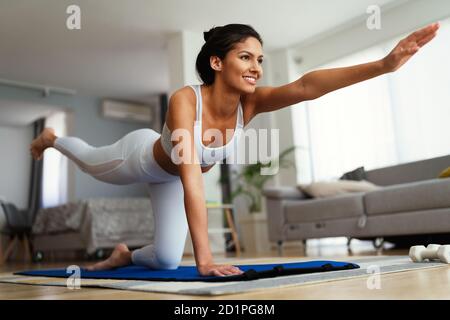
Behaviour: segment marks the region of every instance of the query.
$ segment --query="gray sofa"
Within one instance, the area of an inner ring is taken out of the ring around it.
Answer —
[[[263,192],[266,200],[268,220],[269,241],[277,242],[280,251],[284,242],[328,237],[373,238],[392,236],[446,233],[450,233],[450,178],[442,179],[437,178],[440,172],[450,166],[450,155],[441,157],[408,163],[374,170],[366,172],[366,180],[383,187],[366,193],[351,193],[328,198],[311,199],[295,187],[275,187],[265,188]]]

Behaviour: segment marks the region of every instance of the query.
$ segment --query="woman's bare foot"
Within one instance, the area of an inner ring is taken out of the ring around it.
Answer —
[[[121,243],[117,245],[109,258],[105,260],[95,264],[91,266],[85,267],[86,270],[91,271],[104,270],[111,269],[131,264],[131,253],[126,244]]]
[[[37,138],[33,140],[30,146],[30,151],[32,155],[35,160],[41,160],[43,156],[44,151],[49,147],[53,147],[55,139],[57,138],[55,134],[54,129],[50,128],[45,128]]]

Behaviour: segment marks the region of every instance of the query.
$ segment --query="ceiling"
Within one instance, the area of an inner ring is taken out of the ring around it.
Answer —
[[[265,52],[295,45],[319,35],[358,17],[365,17],[367,6],[374,4],[374,0],[348,0],[343,1],[320,0],[230,0],[224,1],[188,0],[130,0],[126,1],[112,0],[42,0],[38,1],[22,0],[0,0],[0,78],[62,87],[76,90],[79,94],[137,100],[142,100],[168,90],[169,86],[166,39],[169,34],[182,30],[187,30],[200,33],[214,26],[230,23],[242,23],[251,24],[263,36]],[[76,4],[81,7],[81,30],[70,30],[66,29],[67,5]],[[394,5],[399,0],[377,0],[376,5]]]

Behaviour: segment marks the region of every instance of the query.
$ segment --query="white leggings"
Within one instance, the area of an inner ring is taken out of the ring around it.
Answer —
[[[76,163],[80,169],[98,180],[113,184],[149,183],[148,185],[155,225],[154,243],[133,251],[132,256],[132,262],[137,265],[145,266],[156,269],[175,269],[179,266],[183,254],[188,227],[185,211],[183,186],[180,177],[166,172],[156,162],[153,155],[153,146],[161,134],[149,129],[139,129],[128,134],[114,144],[97,148],[89,145],[81,139],[74,137],[61,137],[56,139],[54,147]]]

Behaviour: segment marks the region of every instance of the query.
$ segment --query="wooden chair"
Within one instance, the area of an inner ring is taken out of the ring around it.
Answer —
[[[0,265],[4,264],[10,256],[18,243],[22,245],[24,256],[24,261],[31,261],[31,252],[30,239],[33,220],[32,213],[28,210],[19,210],[13,203],[0,202],[6,218],[7,226],[3,233],[9,236],[6,249],[4,253],[3,252],[2,240],[0,234]]]
[[[228,228],[213,228],[215,229],[209,228],[208,231],[210,233],[230,233],[236,250],[236,256],[240,258],[241,252],[240,243],[238,237],[238,235],[233,218],[232,210],[234,210],[234,204],[218,203],[214,203],[216,202],[211,203],[207,202],[206,205],[207,210],[216,209],[224,210],[227,222]]]

